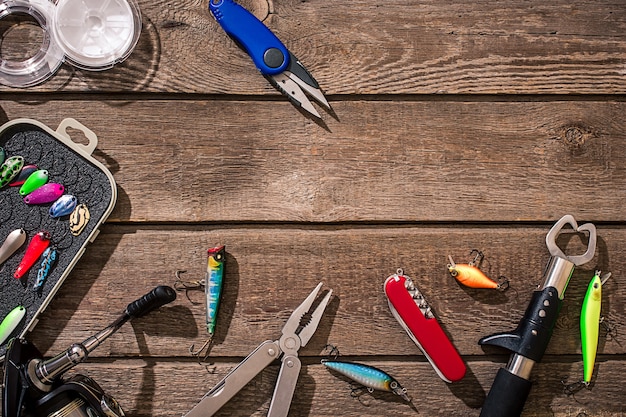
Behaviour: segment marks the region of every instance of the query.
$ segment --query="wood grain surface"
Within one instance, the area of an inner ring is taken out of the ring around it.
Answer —
[[[626,1],[397,1],[241,0],[241,4],[263,20],[317,79],[334,109],[317,120],[303,114],[269,84],[211,16],[205,0],[139,0],[143,23],[139,44],[127,60],[104,72],[85,71],[66,64],[44,84],[22,89],[0,86],[0,122],[30,118],[54,128],[65,118],[73,117],[98,134],[98,146],[93,155],[113,173],[119,192],[114,211],[28,337],[48,358],[87,338],[117,318],[126,305],[159,284],[174,285],[176,271],[190,281],[204,278],[207,247],[226,244],[225,286],[215,339],[206,362],[199,363],[188,351],[206,340],[203,291],[179,292],[175,302],[126,325],[91,354],[90,359],[70,372],[88,374],[121,403],[128,416],[181,416],[262,341],[277,338],[290,313],[320,281],[334,295],[313,338],[300,352],[303,365],[289,416],[478,416],[496,373],[509,359],[508,351],[478,345],[480,337],[515,328],[541,279],[550,256],[544,237],[557,219],[566,214],[596,225],[599,239],[593,260],[574,270],[547,354],[532,370],[533,386],[522,417],[626,416],[625,249],[626,231]],[[459,383],[445,384],[392,316],[382,289],[383,280],[400,268],[415,281],[468,366],[467,376]],[[587,284],[597,269],[614,274],[604,287],[602,313],[605,318],[592,386],[572,396],[564,394],[562,381],[574,382],[583,376],[578,318]],[[375,365],[393,375],[414,398],[411,405],[390,393],[367,393],[355,398],[346,379],[330,372],[320,364],[329,343],[338,347],[344,359]],[[266,416],[279,365],[271,364],[216,415],[225,416]],[[504,293],[460,287],[447,271],[448,255],[467,263],[471,249],[484,251],[483,271],[492,278],[506,276],[512,286]],[[40,38],[22,25],[5,32],[0,49],[3,59],[22,56]],[[567,231],[556,242],[569,253],[584,252],[587,240]],[[69,131],[74,141],[83,142],[79,132]]]

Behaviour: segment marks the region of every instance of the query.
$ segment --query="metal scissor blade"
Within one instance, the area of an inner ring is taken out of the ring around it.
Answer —
[[[227,402],[260,372],[282,353],[279,344],[274,341],[265,341],[252,352],[223,379],[204,396],[198,404],[187,413],[184,417],[208,417],[213,415]]]
[[[272,76],[268,76],[267,79],[280,91],[290,99],[293,104],[300,107],[317,118],[321,118],[321,117],[298,84],[289,77],[289,72],[286,71]]]
[[[290,75],[288,76],[299,85],[319,103],[331,111],[331,107],[324,96],[317,81],[313,77],[303,64],[289,51],[289,63],[285,71]]]

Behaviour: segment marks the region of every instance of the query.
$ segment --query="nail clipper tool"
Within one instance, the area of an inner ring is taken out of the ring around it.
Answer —
[[[565,215],[552,227],[546,237],[546,244],[551,255],[544,277],[544,283],[534,292],[524,315],[514,331],[495,334],[480,339],[479,344],[503,347],[512,352],[507,367],[499,369],[481,412],[480,417],[514,417],[520,415],[531,388],[530,375],[534,364],[542,359],[551,337],[563,300],[565,291],[575,267],[590,262],[595,253],[597,239],[595,225],[588,223],[579,226],[572,215]],[[555,242],[557,237],[565,225],[570,225],[575,232],[588,233],[588,248],[584,254],[575,256],[565,255]]]
[[[413,341],[425,355],[441,379],[449,383],[462,379],[466,371],[466,367],[458,352],[439,324],[426,300],[410,278],[404,275],[402,270],[398,270],[397,273],[387,278],[384,284],[384,290],[387,297],[391,312]]]
[[[183,417],[207,417],[213,415],[258,374],[265,368],[282,355],[282,361],[275,388],[269,408],[268,417],[287,417],[301,367],[301,362],[298,356],[298,350],[307,344],[316,330],[332,294],[332,290],[328,291],[314,310],[310,311],[322,286],[320,282],[310,294],[293,312],[283,328],[281,337],[277,340],[269,340],[262,343],[205,395],[197,405]]]
[[[292,103],[318,118],[322,118],[306,96],[305,92],[330,111],[331,109],[320,88],[318,83],[301,63],[284,45],[269,28],[251,13],[238,4],[231,0],[209,0],[209,9],[218,23],[231,38],[249,54],[257,68],[275,88],[288,97]]]

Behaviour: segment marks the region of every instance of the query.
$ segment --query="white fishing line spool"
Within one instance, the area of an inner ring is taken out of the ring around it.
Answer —
[[[0,20],[12,14],[17,19],[28,16],[40,26],[43,32],[42,44],[35,55],[22,61],[5,60],[0,55],[0,83],[13,87],[30,87],[46,80],[55,73],[63,62],[84,70],[97,71],[108,69],[125,60],[131,53],[137,44],[141,31],[141,15],[138,7],[134,0],[58,0],[56,4],[49,0],[1,0],[0,5]]]
[[[43,38],[38,50],[33,56],[21,61],[8,60],[0,56],[0,83],[13,87],[29,87],[45,81],[57,70],[62,63],[64,54],[52,37],[50,26],[54,11],[54,4],[47,0],[5,0],[0,3],[0,20],[12,15],[19,18],[29,16],[39,25],[43,32]]]

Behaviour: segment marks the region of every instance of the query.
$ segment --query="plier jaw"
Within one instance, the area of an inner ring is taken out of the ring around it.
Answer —
[[[322,118],[307,97],[307,94],[328,110],[332,110],[317,82],[301,63],[284,45],[273,32],[251,13],[238,4],[231,0],[209,0],[209,9],[217,21],[227,34],[243,49],[248,53],[257,68],[275,88],[288,97],[291,102],[317,118]]]
[[[330,300],[332,290],[328,291],[315,308],[311,311],[313,305],[322,286],[321,282],[293,312],[283,328],[281,338],[275,341],[269,340],[262,343],[206,394],[196,406],[185,415],[185,417],[203,417],[212,416],[238,392],[259,373],[276,359],[280,357],[282,362],[275,388],[268,412],[268,417],[286,417],[292,400],[301,367],[301,362],[298,357],[298,350],[309,342],[319,324],[324,311]]]

